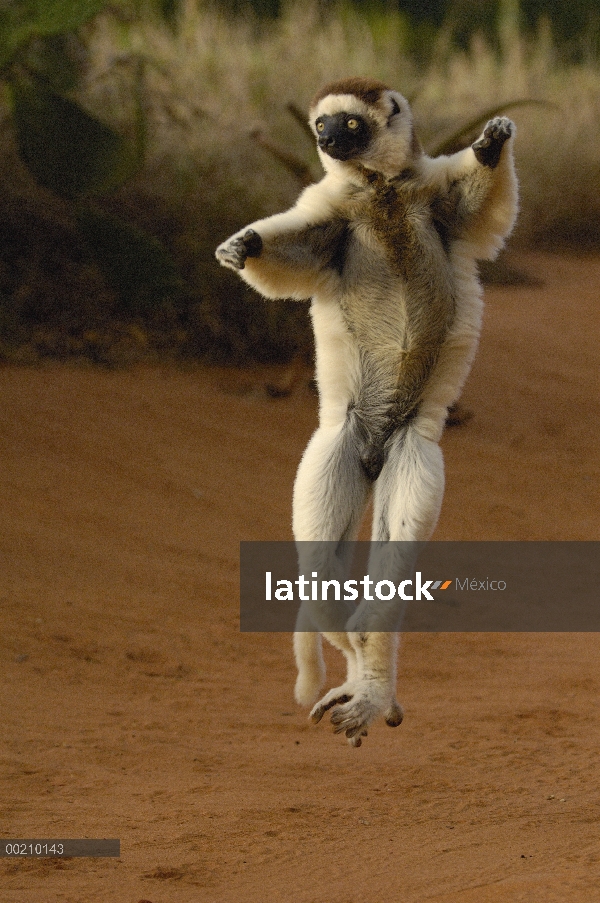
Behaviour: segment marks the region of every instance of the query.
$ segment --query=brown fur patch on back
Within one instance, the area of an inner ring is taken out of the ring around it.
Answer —
[[[329,83],[317,92],[311,103],[311,109],[315,107],[322,99],[330,95],[350,94],[359,98],[367,104],[375,104],[379,99],[381,95],[384,91],[390,90],[388,86],[382,82],[375,79],[371,79],[360,77],[353,77]]]

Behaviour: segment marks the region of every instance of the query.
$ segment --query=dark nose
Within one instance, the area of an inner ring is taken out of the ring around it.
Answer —
[[[318,137],[318,145],[321,149],[325,149],[330,148],[335,146],[335,138],[331,135],[322,135]]]

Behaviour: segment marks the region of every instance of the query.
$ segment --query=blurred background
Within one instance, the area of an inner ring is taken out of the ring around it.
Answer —
[[[592,251],[600,247],[600,13],[596,0],[377,0],[333,2],[289,0],[78,0],[0,0],[0,362],[36,363],[46,358],[76,359],[114,367],[143,359],[204,360],[237,364],[284,361],[312,354],[306,304],[262,301],[214,260],[215,245],[248,222],[290,206],[303,186],[321,177],[317,157],[305,120],[310,97],[326,81],[351,75],[378,77],[406,95],[412,103],[422,144],[433,155],[468,145],[491,115],[507,112],[518,125],[517,158],[523,204],[512,246]]]

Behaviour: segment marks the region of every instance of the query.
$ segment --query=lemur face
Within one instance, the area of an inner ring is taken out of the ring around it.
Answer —
[[[367,167],[392,175],[402,170],[421,152],[414,135],[412,117],[409,105],[403,97],[380,82],[361,78],[353,78],[327,85],[312,99],[310,124],[315,134],[322,163],[326,170],[347,174],[354,163],[358,162]]]
[[[365,151],[372,139],[372,128],[366,118],[357,113],[349,112],[340,112],[332,115],[322,114],[315,121],[318,147],[327,154],[335,159],[344,161],[360,155]]]

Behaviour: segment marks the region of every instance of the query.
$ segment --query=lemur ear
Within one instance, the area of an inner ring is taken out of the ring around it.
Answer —
[[[400,108],[395,98],[393,96],[392,99],[392,111],[389,117],[389,119],[398,114],[401,112]]]

